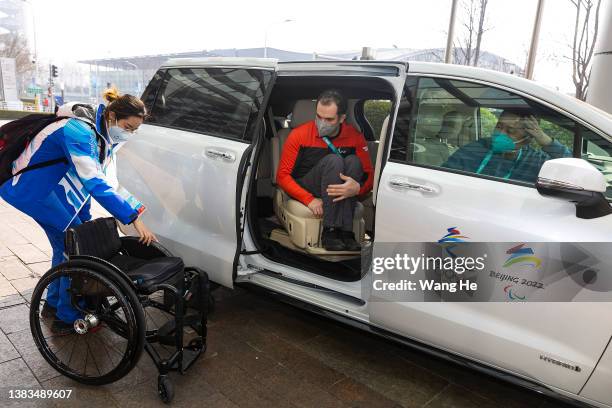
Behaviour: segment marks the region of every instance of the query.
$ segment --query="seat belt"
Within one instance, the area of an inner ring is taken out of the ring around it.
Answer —
[[[325,142],[331,151],[338,156],[338,157],[343,158],[343,157],[338,149],[327,136],[323,136],[322,138]]]

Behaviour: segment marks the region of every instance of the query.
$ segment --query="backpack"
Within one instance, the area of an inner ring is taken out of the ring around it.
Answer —
[[[93,129],[98,139],[102,138],[96,130],[94,125],[90,121],[93,114],[93,108],[82,104],[66,104],[64,109],[60,108],[58,115],[53,115],[41,113],[31,114],[19,119],[10,122],[0,127],[0,185],[13,177],[28,171],[61,163],[69,164],[67,158],[63,157],[34,164],[26,167],[14,174],[12,172],[12,167],[13,163],[29,145],[32,140],[37,135],[45,128],[51,124],[60,120],[72,118],[76,118],[80,119],[86,123]],[[102,152],[99,160],[103,161]]]
[[[12,166],[14,162],[28,146],[32,139],[46,127],[53,123],[66,118],[67,117],[38,113],[28,115],[24,117],[8,123],[0,127],[0,185],[16,175],[38,168],[49,166],[58,163],[63,162],[68,163],[67,159],[64,157],[39,163],[26,167],[15,174],[12,173]]]

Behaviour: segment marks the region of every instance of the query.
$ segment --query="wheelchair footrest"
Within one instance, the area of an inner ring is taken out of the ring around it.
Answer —
[[[189,369],[202,353],[202,349],[191,349],[187,348],[183,350],[183,354],[182,371],[183,373]]]

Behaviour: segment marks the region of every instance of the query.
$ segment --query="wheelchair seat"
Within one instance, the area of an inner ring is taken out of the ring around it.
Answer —
[[[152,294],[158,285],[168,281],[173,281],[177,275],[183,271],[184,267],[182,259],[178,257],[166,256],[159,257],[160,253],[154,250],[156,243],[152,243],[148,251],[142,244],[138,244],[137,237],[119,237],[115,218],[103,218],[77,226],[67,231],[66,240],[66,250],[69,255],[83,255],[94,256],[109,262],[128,275],[133,281],[139,293],[146,295]]]
[[[152,294],[155,290],[156,286],[165,282],[172,280],[183,270],[184,266],[182,259],[175,257],[164,257],[149,259],[143,259],[127,255],[120,254],[111,258],[109,261],[127,274],[135,282],[138,292],[147,295]]]

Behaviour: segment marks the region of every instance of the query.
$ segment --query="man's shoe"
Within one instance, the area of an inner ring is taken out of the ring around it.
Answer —
[[[346,251],[360,251],[361,249],[361,245],[355,240],[354,235],[352,231],[341,231],[341,237]]]
[[[321,241],[323,246],[325,250],[330,251],[341,251],[345,250],[345,246],[343,241],[341,237],[341,231],[337,228],[333,228],[325,227],[323,231]]]
[[[45,319],[51,319],[51,318],[55,319],[57,311],[57,309],[52,307],[46,301],[41,311],[41,317]]]
[[[76,333],[74,329],[74,325],[72,324],[66,323],[58,319],[55,319],[51,327],[51,331],[54,335],[59,336],[64,336]]]

